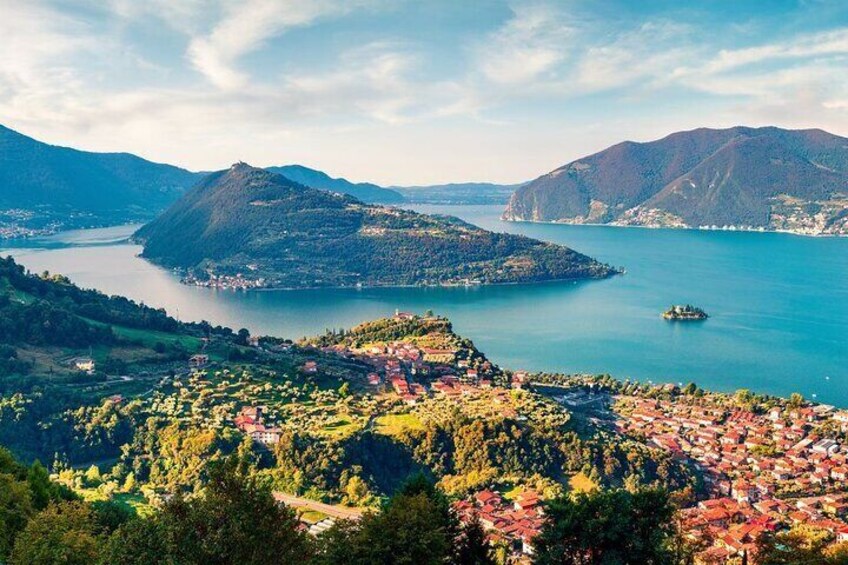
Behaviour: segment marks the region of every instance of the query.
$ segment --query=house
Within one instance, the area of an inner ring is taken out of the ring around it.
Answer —
[[[189,360],[189,367],[194,369],[198,369],[203,367],[207,365],[209,361],[208,355],[204,354],[196,354],[191,356]]]
[[[839,444],[835,440],[831,439],[822,439],[813,445],[812,449],[814,452],[831,455],[839,451]]]
[[[516,498],[514,502],[514,506],[515,510],[535,510],[540,504],[541,500],[538,494],[532,490],[528,489],[521,492]]]
[[[308,361],[304,363],[303,367],[303,371],[308,374],[312,374],[317,373],[318,367],[317,368],[317,363],[314,361]]]
[[[89,375],[94,374],[95,370],[95,362],[90,358],[79,358],[74,361],[74,365],[77,370],[84,372]]]
[[[280,428],[267,428],[260,424],[259,426],[250,433],[251,438],[264,445],[272,445],[278,443],[280,438],[281,432]]]

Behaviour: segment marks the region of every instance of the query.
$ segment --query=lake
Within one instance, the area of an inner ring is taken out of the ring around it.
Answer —
[[[61,272],[79,285],[129,297],[160,308],[183,320],[202,320],[257,332],[294,338],[391,314],[397,309],[421,312],[430,309],[453,319],[455,330],[471,339],[498,364],[515,369],[602,373],[654,382],[697,382],[701,387],[730,391],[744,387],[760,392],[787,395],[796,391],[819,401],[848,406],[848,238],[810,238],[786,234],[647,229],[501,222],[499,206],[416,206],[420,212],[453,214],[487,229],[517,233],[569,246],[627,271],[625,275],[603,281],[467,288],[373,289],[236,292],[181,286],[176,276],[137,257],[141,249],[124,241],[132,226],[70,232],[35,240],[4,242],[1,254],[9,253],[32,271]],[[705,322],[675,323],[662,320],[659,314],[673,303],[689,303],[704,308],[712,317]]]

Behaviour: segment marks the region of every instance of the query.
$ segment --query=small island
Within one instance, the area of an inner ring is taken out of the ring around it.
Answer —
[[[661,315],[664,319],[677,321],[678,320],[686,321],[697,320],[706,320],[709,316],[700,308],[692,306],[687,304],[688,305],[673,305]]]

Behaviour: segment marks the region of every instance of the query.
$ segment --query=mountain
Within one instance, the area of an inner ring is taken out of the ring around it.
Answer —
[[[343,178],[333,178],[321,171],[298,165],[288,165],[286,166],[266,167],[268,171],[282,175],[295,182],[312,188],[326,190],[350,195],[364,202],[372,203],[393,204],[404,202],[404,196],[394,190],[385,188],[369,183],[353,183]]]
[[[513,192],[521,186],[520,184],[512,185],[502,185],[490,183],[475,183],[452,183],[440,185],[424,186],[409,186],[405,187],[397,186],[391,188],[403,195],[407,203],[428,204],[446,204],[450,205],[463,204],[475,204],[479,205],[492,204],[506,204]]]
[[[490,183],[452,183],[437,185],[405,186],[391,186],[385,187],[370,183],[354,183],[342,178],[334,178],[321,171],[298,165],[266,167],[266,170],[280,174],[297,183],[313,188],[331,191],[350,195],[367,203],[392,204],[440,204],[444,205],[481,204],[506,204],[512,194],[520,185],[502,185]]]
[[[523,282],[607,277],[615,273],[613,269],[567,248],[519,236],[489,232],[451,217],[429,216],[402,209],[368,205],[352,197],[305,187],[277,174],[241,163],[208,176],[161,216],[138,231],[135,237],[144,245],[143,256],[161,265],[189,269],[191,281],[201,282],[208,276],[248,279],[252,286],[282,287],[439,285],[443,284]]]
[[[175,200],[202,176],[174,166],[154,163],[128,153],[94,153],[45,144],[0,125],[0,209],[45,209],[59,213],[66,219],[74,214],[82,214],[105,221],[124,221],[137,218],[152,218]]]
[[[848,139],[819,130],[786,130],[773,127],[755,128],[735,127],[728,129],[700,129],[672,134],[660,140],[646,143],[623,142],[598,153],[573,161],[523,186],[514,193],[504,214],[504,219],[574,223],[685,227],[733,227],[751,229],[783,230],[813,234],[848,234]]]

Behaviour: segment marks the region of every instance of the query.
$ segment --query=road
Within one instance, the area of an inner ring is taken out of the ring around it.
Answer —
[[[320,512],[328,516],[338,519],[359,520],[364,512],[362,509],[343,506],[333,505],[327,504],[304,498],[298,497],[275,491],[273,495],[276,500],[289,506],[304,509]]]

